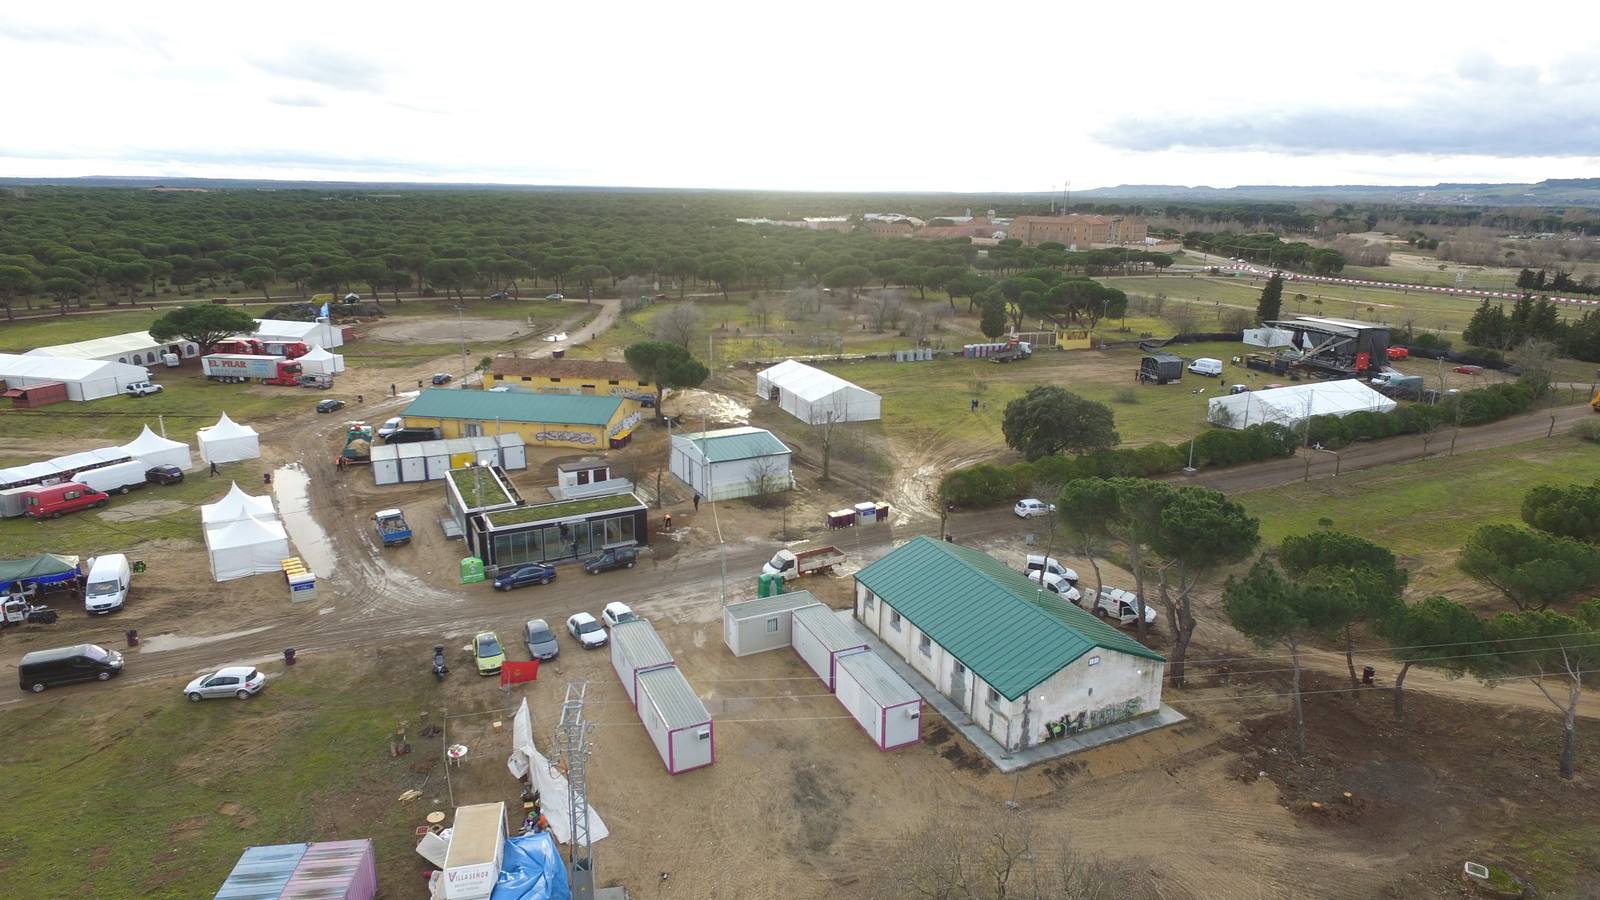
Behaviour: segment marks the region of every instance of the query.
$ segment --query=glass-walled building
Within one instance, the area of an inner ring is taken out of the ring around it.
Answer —
[[[648,545],[647,507],[632,492],[612,495],[492,511],[471,515],[466,532],[468,546],[491,570],[533,562],[557,564],[585,558],[617,546]]]

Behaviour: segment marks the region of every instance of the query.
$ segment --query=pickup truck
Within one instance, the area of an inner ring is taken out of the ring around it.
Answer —
[[[1122,625],[1128,625],[1136,622],[1135,604],[1138,597],[1132,592],[1116,588],[1107,587],[1098,596],[1092,588],[1084,590],[1078,605],[1103,619],[1116,618]],[[1146,624],[1154,624],[1158,616],[1154,608],[1146,604],[1144,610]]]
[[[412,537],[412,532],[401,511],[397,508],[381,510],[373,515],[374,526],[384,547],[408,544]]]
[[[762,574],[770,576],[776,575],[788,579],[815,573],[831,571],[833,567],[845,561],[845,554],[834,546],[825,545],[806,548],[780,549],[762,568]]]

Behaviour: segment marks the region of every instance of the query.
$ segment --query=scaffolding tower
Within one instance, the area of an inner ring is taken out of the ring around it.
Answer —
[[[567,776],[571,840],[568,869],[571,894],[574,900],[590,900],[594,897],[595,883],[587,801],[586,764],[591,748],[588,735],[588,724],[582,716],[588,681],[579,679],[568,684],[556,736],[557,746],[561,748]]]

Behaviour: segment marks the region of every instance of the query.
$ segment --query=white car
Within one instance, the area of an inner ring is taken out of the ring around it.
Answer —
[[[379,438],[384,439],[397,432],[403,429],[403,417],[393,417],[385,421],[379,428],[376,433]]]
[[[1031,576],[1034,572],[1045,571],[1053,575],[1066,580],[1071,586],[1077,586],[1080,577],[1076,571],[1064,565],[1054,558],[1048,560],[1041,554],[1029,554],[1026,558],[1023,571]]]
[[[586,649],[594,649],[605,645],[607,641],[607,633],[605,629],[593,616],[586,612],[579,612],[570,617],[567,621],[568,632]]]
[[[559,332],[552,335],[548,335],[544,337],[544,342],[560,342],[568,340],[568,332]]]
[[[211,674],[198,677],[187,684],[184,689],[185,696],[192,702],[215,697],[236,697],[241,700],[248,699],[264,687],[267,679],[253,667],[228,667]]]
[[[155,384],[148,381],[141,381],[127,384],[123,390],[124,394],[128,396],[139,397],[160,393],[163,389],[162,385]]]
[[[1014,507],[1014,513],[1021,518],[1028,518],[1048,515],[1056,510],[1056,506],[1033,498],[1018,500]]]
[[[552,301],[563,300],[565,295],[559,292],[554,292],[546,295],[545,299]]]
[[[1050,573],[1044,573],[1036,570],[1029,572],[1027,577],[1032,581],[1039,582],[1042,574],[1044,580],[1043,582],[1046,589],[1063,597],[1069,601],[1076,604],[1081,598],[1081,594],[1071,581],[1061,575]]]
[[[633,621],[638,618],[628,605],[620,602],[614,601],[609,603],[603,608],[601,618],[607,627],[613,628],[621,622]]]
[[[1091,589],[1083,599],[1087,601],[1087,609],[1103,619],[1116,618],[1121,625],[1134,624],[1137,620],[1135,605],[1138,598],[1133,592],[1112,587],[1108,587],[1097,597]],[[1157,613],[1154,607],[1144,603],[1144,615],[1147,626],[1157,622]],[[1086,605],[1080,602],[1080,606]]]

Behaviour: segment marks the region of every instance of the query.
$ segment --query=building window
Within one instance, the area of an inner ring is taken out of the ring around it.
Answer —
[[[526,382],[531,382],[532,378],[533,377],[524,375],[525,376],[521,376],[521,381]]]
[[[603,468],[592,470],[592,479],[594,483],[600,483],[606,481],[608,478],[608,470]]]
[[[779,618],[773,617],[766,620],[765,629],[767,634],[775,634],[779,632]]]
[[[901,628],[901,615],[897,612],[891,612],[891,618],[890,622],[892,630],[899,631]]]
[[[613,379],[608,381],[608,385],[613,386],[619,386],[619,380]]]
[[[869,590],[865,595],[863,607],[865,611],[871,611],[875,609],[875,597]]]
[[[483,427],[482,423],[477,423],[469,422],[464,424],[464,435],[468,437],[483,436]]]
[[[586,485],[590,483],[590,474],[589,470],[580,470],[576,472],[576,483],[579,485]]]
[[[556,377],[552,376],[550,379],[551,383],[560,383],[561,379],[560,377]]]
[[[991,707],[998,707],[1001,701],[1001,697],[997,690],[993,688],[989,688],[987,692],[987,704]]]
[[[923,655],[931,657],[931,638],[925,633],[920,636],[919,643],[919,649]]]

